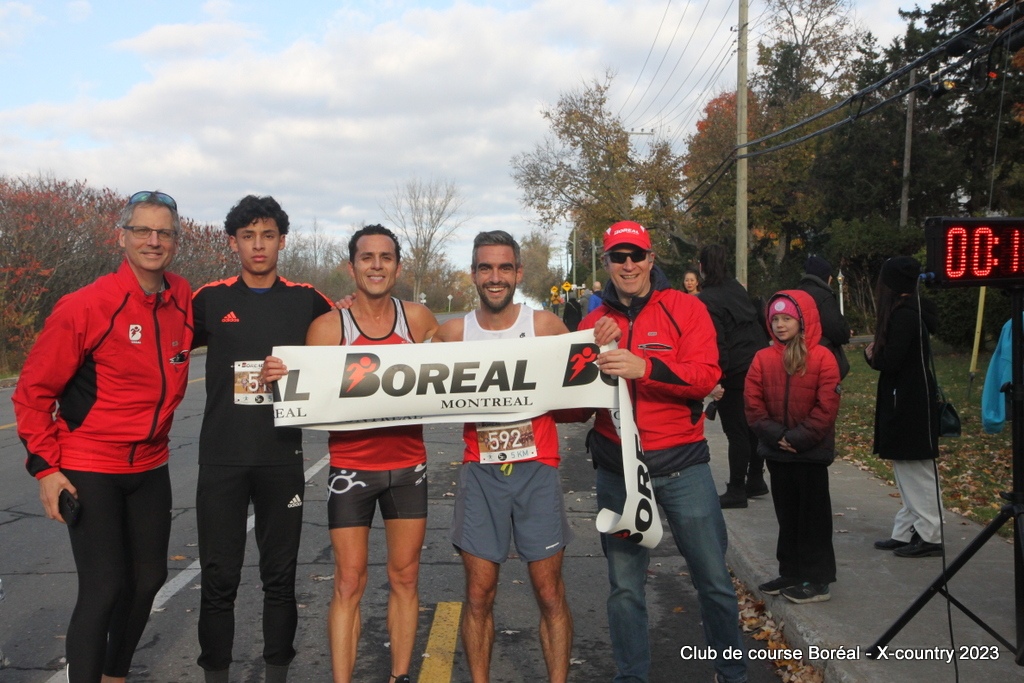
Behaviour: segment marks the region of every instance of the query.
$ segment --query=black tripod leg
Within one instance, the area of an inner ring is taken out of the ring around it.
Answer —
[[[1015,546],[1014,551],[1015,575],[1015,598],[1017,633],[1015,663],[1019,666],[1024,666],[1024,505],[1017,504],[1012,506],[1015,515],[1014,522],[1014,528]]]
[[[1003,506],[1000,512],[956,558],[947,567],[879,639],[868,648],[867,657],[875,658],[882,648],[887,645],[895,636],[968,561],[998,530],[1007,521],[1012,518],[1012,506]]]

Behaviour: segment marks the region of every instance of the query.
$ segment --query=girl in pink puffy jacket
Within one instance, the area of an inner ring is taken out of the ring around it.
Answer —
[[[828,483],[828,467],[834,458],[835,426],[840,399],[839,370],[834,355],[820,343],[821,329],[818,311],[812,297],[801,290],[785,290],[772,295],[767,307],[766,317],[773,343],[755,355],[745,380],[745,400],[747,421],[758,438],[758,453],[765,458],[771,478],[771,492],[779,527],[777,554],[780,576],[758,587],[764,594],[783,596],[795,603],[821,602],[830,599],[829,585],[836,580],[836,568],[832,537],[832,514]]]

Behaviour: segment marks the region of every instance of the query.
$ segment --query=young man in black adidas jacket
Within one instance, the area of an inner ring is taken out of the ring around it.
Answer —
[[[264,656],[267,683],[283,683],[295,651],[293,645],[297,622],[295,575],[301,529],[304,482],[301,429],[274,427],[271,390],[259,380],[263,361],[274,345],[303,345],[309,323],[332,308],[332,302],[310,285],[290,283],[277,275],[277,263],[289,226],[288,216],[273,198],[248,195],[232,208],[224,221],[230,247],[240,257],[241,275],[205,285],[194,293],[195,346],[207,346],[206,386],[207,397],[199,449],[199,472],[196,503],[202,576],[199,626],[200,658],[206,683],[227,683],[234,636],[234,605],[244,557],[249,503],[253,503],[256,541],[260,550],[260,574],[264,590],[263,611]]]

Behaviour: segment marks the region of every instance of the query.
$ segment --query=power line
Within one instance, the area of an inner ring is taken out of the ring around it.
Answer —
[[[845,107],[857,106],[856,111],[847,117],[799,137],[764,149],[747,152],[743,155],[737,155],[739,147],[734,147],[726,158],[693,190],[677,202],[677,206],[687,202],[708,181],[712,188],[721,180],[727,169],[736,159],[757,157],[792,146],[824,134],[872,113],[881,107],[905,96],[913,89],[926,87],[937,80],[990,51],[998,44],[1019,36],[1024,36],[1024,31],[1015,23],[1004,29],[990,45],[963,50],[964,46],[971,44],[970,35],[1002,13],[1015,2],[1011,0],[986,14],[973,24],[923,55],[847,98],[801,121],[747,143],[747,149],[797,130]],[[956,62],[946,65],[931,74],[928,81],[907,88],[865,109],[864,103],[868,95],[873,94],[910,71],[943,54],[955,52],[962,56]],[[694,207],[710,192],[711,187],[687,207],[686,213]]]
[[[665,80],[658,92],[643,111],[637,118],[643,118],[658,99],[667,86],[686,53],[710,3],[710,0],[708,0],[700,16],[684,46],[671,71]],[[701,59],[707,51],[711,43],[706,43],[702,51],[695,61],[700,64]],[[713,33],[717,32],[725,18],[726,14],[723,15]],[[726,11],[727,13],[736,0],[730,0],[730,4]],[[686,78],[687,80],[694,69],[691,69]],[[662,106],[662,110],[668,105]]]
[[[668,0],[660,24],[644,62],[630,91],[616,114],[617,117],[629,101],[639,82],[653,52],[662,28],[663,28],[667,14],[673,0]]]

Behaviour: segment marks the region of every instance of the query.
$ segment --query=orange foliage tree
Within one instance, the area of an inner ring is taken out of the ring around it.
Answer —
[[[117,243],[116,221],[127,198],[111,190],[91,188],[84,181],[66,181],[47,176],[12,177],[0,176],[0,373],[8,374],[18,369],[46,317],[59,298],[116,269],[124,256]],[[183,233],[174,269],[194,282],[220,278],[227,272],[230,252],[221,231],[183,218]]]

